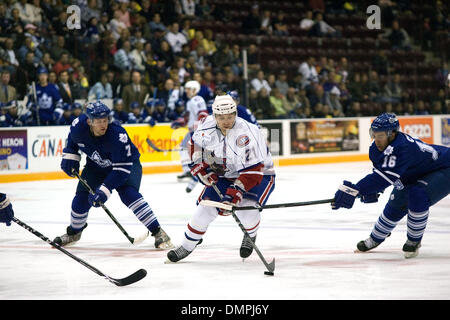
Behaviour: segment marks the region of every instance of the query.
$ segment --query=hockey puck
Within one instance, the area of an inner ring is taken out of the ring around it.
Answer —
[[[274,276],[274,273],[269,271],[265,271],[264,274],[267,275]]]

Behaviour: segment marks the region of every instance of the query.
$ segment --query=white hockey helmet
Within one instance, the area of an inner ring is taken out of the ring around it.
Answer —
[[[233,98],[228,94],[224,95],[220,95],[216,96],[212,105],[212,111],[214,115],[219,114],[229,114],[237,112],[237,107],[235,102]]]
[[[186,82],[184,88],[187,89],[192,89],[193,91],[193,95],[195,95],[200,91],[200,87],[201,87],[199,82],[195,80],[191,80]]]

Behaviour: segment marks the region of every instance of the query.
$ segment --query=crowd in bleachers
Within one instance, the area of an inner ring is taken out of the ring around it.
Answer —
[[[150,123],[175,121],[183,112],[185,97],[183,85],[193,78],[202,84],[200,94],[208,103],[217,91],[238,91],[242,100],[258,119],[270,119],[374,116],[386,110],[402,115],[450,113],[448,79],[448,54],[450,34],[450,14],[447,2],[435,0],[425,4],[412,0],[394,1],[380,0],[376,3],[381,7],[382,25],[381,30],[368,30],[366,25],[368,1],[339,1],[311,0],[307,1],[203,0],[7,0],[0,2],[0,126],[49,125],[67,124],[82,111],[81,100],[113,99],[114,117],[123,123]],[[73,13],[66,10],[72,4],[80,7],[81,29],[73,28]],[[243,49],[247,50],[248,82],[244,82]],[[40,119],[38,108],[48,109],[51,114]],[[434,62],[425,61],[424,50],[431,53]]]

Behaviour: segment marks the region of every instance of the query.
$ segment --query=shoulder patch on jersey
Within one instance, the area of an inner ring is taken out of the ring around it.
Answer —
[[[389,156],[390,155],[393,153],[394,149],[394,147],[390,145],[384,150],[384,154]]]
[[[73,127],[77,125],[79,121],[79,118],[75,118],[72,122],[71,126],[73,126]]]
[[[236,145],[241,148],[246,146],[250,143],[250,139],[247,134],[243,134],[239,136],[238,136],[236,140]]]
[[[127,143],[128,139],[128,138],[126,133],[119,133],[119,141],[123,143]]]

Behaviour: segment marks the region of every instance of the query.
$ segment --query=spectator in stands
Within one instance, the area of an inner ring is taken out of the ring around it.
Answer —
[[[119,10],[115,10],[114,13],[113,19],[110,20],[109,25],[109,30],[111,30],[112,34],[112,35],[116,41],[120,39],[121,34],[123,30],[128,28],[126,24],[119,18],[121,18],[121,14]]]
[[[228,66],[228,68],[231,66],[233,59],[232,53],[228,44],[224,43],[221,43],[218,48],[216,52],[212,55],[211,60],[212,66],[214,71],[225,70]]]
[[[339,37],[340,35],[339,31],[332,27],[327,23],[323,20],[323,14],[317,11],[314,24],[310,29],[308,34],[309,36],[318,37]]]
[[[108,81],[107,74],[103,73],[100,78],[100,79],[101,80],[94,84],[94,85],[89,91],[88,96],[89,100],[112,99],[113,97],[112,87],[110,83]]]
[[[397,112],[401,110],[399,110],[398,105],[402,105],[400,104],[401,103],[397,104],[395,110],[396,110],[396,114],[402,114],[403,112],[404,111],[404,115],[415,115],[415,109],[413,103],[406,103],[405,106],[404,110],[402,108],[402,111],[399,113]]]
[[[273,19],[272,24],[272,29],[274,34],[280,36],[288,36],[289,34],[288,27],[285,19],[285,15],[283,11],[278,11],[277,16]]]
[[[214,95],[212,90],[206,85],[205,84],[201,73],[199,72],[197,72],[193,74],[193,80],[195,80],[199,82],[200,84],[200,89],[197,95],[201,96],[205,101],[206,102],[207,102],[212,99],[214,99]]]
[[[430,113],[427,110],[425,103],[423,100],[418,100],[416,104],[415,113],[415,115],[427,115]]]
[[[308,97],[307,96],[306,90],[304,88],[300,88],[299,90],[298,88],[298,97],[299,101],[302,105],[302,107],[309,108],[311,107],[311,105]]]
[[[63,51],[59,59],[54,65],[52,69],[58,76],[61,71],[67,71],[67,70],[72,68],[72,66],[69,62],[69,52],[65,51]]]
[[[275,117],[275,111],[273,106],[270,101],[269,95],[269,91],[264,87],[262,87],[258,93],[257,92],[258,96],[256,106],[251,106],[252,110],[254,114],[257,119],[274,119]]]
[[[259,10],[259,6],[256,4],[254,4],[251,9],[251,11],[247,16],[242,23],[242,32],[245,34],[259,34],[261,29],[261,20]]]
[[[55,63],[55,61],[53,60],[48,52],[45,52],[40,62],[39,61],[39,66],[45,67],[48,70],[52,70]]]
[[[66,51],[67,51],[65,47],[65,40],[64,36],[60,35],[61,36],[57,36],[56,41],[51,47],[49,52],[51,56],[52,59],[55,60],[59,59],[62,53]]]
[[[333,115],[335,117],[343,117],[344,115],[343,111],[343,107],[340,101],[340,93],[341,93],[337,86],[334,86],[331,90],[326,96],[325,101],[326,99],[326,105],[330,107],[330,111]]]
[[[288,110],[285,108],[284,103],[284,97],[281,93],[278,88],[273,88],[270,95],[269,99],[272,106],[274,110],[274,112],[273,116],[278,119],[283,119],[287,118],[287,116]]]
[[[326,103],[324,90],[322,86],[319,84],[314,84],[309,92],[308,99],[309,97],[310,104],[313,110],[315,110],[316,105],[320,103],[320,104],[324,104]]]
[[[231,62],[231,69],[233,73],[237,76],[239,76],[241,75],[243,71],[243,67],[241,53],[240,49],[238,44],[234,44],[232,45],[231,54],[232,57]]]
[[[100,20],[100,16],[101,14],[97,7],[97,1],[95,0],[88,0],[87,2],[87,6],[83,9],[81,17],[82,22],[86,24],[93,18],[94,18],[98,21]]]
[[[161,17],[159,13],[155,13],[153,16],[152,20],[149,23],[150,31],[153,33],[157,31],[160,31],[165,32],[167,29],[165,25],[161,22]]]
[[[57,85],[59,89],[61,97],[63,100],[63,102],[71,104],[77,99],[80,99],[80,95],[79,88],[73,85],[69,82],[69,74],[67,70],[65,70],[60,72],[59,77],[59,81]]]
[[[6,103],[12,100],[17,100],[17,95],[16,88],[10,84],[11,75],[9,71],[4,69],[1,73],[1,77],[0,96],[0,103]]]
[[[129,28],[131,27],[131,23],[129,9],[129,1],[125,1],[121,0],[119,5],[119,9],[117,10],[119,14],[118,15],[118,20],[124,23],[127,28]]]
[[[141,74],[137,71],[133,71],[131,74],[131,83],[125,86],[122,93],[122,97],[125,107],[125,111],[132,111],[128,108],[130,108],[132,102],[137,102],[139,107],[142,108],[144,105],[144,99],[147,94],[151,95],[147,86],[141,83]]]
[[[303,19],[300,22],[300,29],[304,30],[309,31],[314,24],[313,16],[313,12],[310,10],[308,10],[305,15]]]
[[[175,106],[175,102],[179,100],[181,98],[181,94],[179,86],[175,87],[174,81],[171,79],[167,79],[164,84],[164,85],[163,89],[158,91],[157,93],[157,97],[163,101],[164,101],[165,105],[171,110],[173,110]]]
[[[261,22],[260,33],[263,34],[268,35],[272,35],[273,30],[272,23],[272,18],[271,11],[269,10],[264,10],[262,20],[261,18]]]
[[[20,19],[26,24],[30,23],[30,24],[34,23],[35,19],[39,17],[34,17],[35,11],[32,4],[27,3],[27,0],[20,0],[13,4],[12,9],[17,9],[19,13]]]
[[[302,76],[302,88],[306,88],[308,91],[308,87],[313,84],[318,82],[319,81],[317,72],[315,66],[315,59],[313,56],[309,56],[307,60],[300,64],[298,71]]]
[[[25,58],[28,52],[33,52],[35,61],[37,63],[39,62],[43,55],[41,51],[36,47],[33,44],[32,38],[30,37],[26,37],[24,42],[22,46],[18,49],[18,54],[19,60],[20,62],[24,61]]]
[[[196,14],[196,1],[192,0],[181,0],[181,3],[184,15],[190,18],[194,18]]]
[[[402,88],[400,82],[400,76],[399,74],[395,74],[392,80],[391,76],[384,86],[383,91],[383,95],[381,99],[381,102],[385,102],[396,103],[400,102],[400,101],[402,97]]]
[[[144,42],[140,41],[137,41],[134,46],[133,50],[130,52],[129,57],[131,64],[131,69],[133,69],[137,70],[142,73],[145,72],[146,67],[145,64],[146,58],[144,50]]]
[[[122,46],[114,55],[114,66],[118,68],[121,71],[131,70],[131,61],[129,55],[131,51],[131,46],[130,41],[127,40],[123,42]]]
[[[37,78],[37,74],[38,64],[35,60],[34,56],[34,52],[31,51],[26,53],[25,61],[21,64],[20,68],[16,71],[16,87],[19,99],[20,98],[24,97],[28,90],[27,85],[33,81]]]
[[[174,54],[176,54],[182,51],[182,46],[188,42],[188,41],[185,35],[179,31],[179,23],[175,22],[170,25],[168,30],[169,30],[166,35],[165,38],[169,44]]]
[[[5,41],[5,55],[8,66],[3,68],[9,69],[8,70],[13,74],[15,74],[16,70],[19,66],[19,62],[17,58],[16,54],[14,50],[14,40],[11,38],[7,38]]]
[[[214,34],[212,30],[210,29],[206,29],[204,34],[203,45],[208,55],[211,55],[215,53],[217,49],[216,42],[215,44],[214,38]]]
[[[265,88],[268,94],[270,94],[271,88],[268,83],[267,80],[264,79],[264,72],[263,70],[259,70],[257,73],[257,76],[251,82],[251,86],[258,92],[263,88]]]
[[[443,114],[443,110],[441,101],[433,101],[432,104],[431,114]]]
[[[247,61],[249,73],[250,72],[256,71],[260,69],[259,54],[257,46],[254,44],[250,44],[248,48],[247,57]]]
[[[157,53],[158,59],[160,61],[165,61],[165,66],[167,67],[173,65],[173,64],[175,60],[174,54],[169,44],[166,40],[162,40],[164,41],[161,41],[160,49]]]
[[[287,96],[285,95],[287,94],[289,89],[289,85],[287,81],[287,75],[285,70],[281,70],[278,75],[278,77],[275,82],[275,87],[278,88],[278,89],[283,96]]]
[[[348,117],[363,117],[364,115],[361,110],[361,107],[360,102],[356,101],[353,101],[350,105],[349,109],[345,112],[345,116]]]
[[[393,50],[410,50],[411,46],[409,36],[405,29],[401,28],[397,19],[392,22],[392,29],[384,34],[380,35],[382,37],[388,39],[390,43]]]
[[[287,112],[290,113],[300,104],[301,105],[300,101],[296,93],[296,89],[293,87],[289,87],[286,94],[283,98],[283,105]]]
[[[55,72],[54,71],[50,71],[48,74],[48,82],[52,84],[55,84],[56,85],[58,77],[57,76]]]

